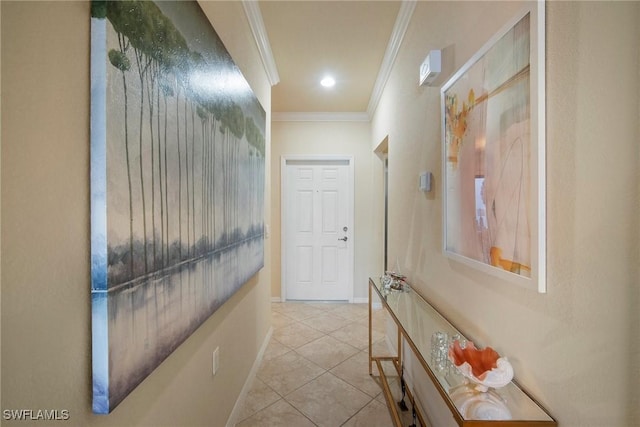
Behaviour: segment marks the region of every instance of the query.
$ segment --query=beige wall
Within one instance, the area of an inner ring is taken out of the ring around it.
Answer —
[[[635,277],[636,285],[631,287],[630,303],[632,312],[637,310],[640,305],[640,243],[635,246]],[[630,344],[631,364],[635,363],[635,374],[630,377],[630,384],[640,384],[640,350],[640,339],[631,339]],[[640,393],[632,393],[631,398],[631,420],[640,420]],[[637,195],[635,201],[635,206],[631,208],[633,212],[640,212],[640,148],[637,154],[638,167],[636,169]],[[636,315],[635,322],[632,319],[630,337],[640,337],[640,315]],[[636,241],[640,242],[640,220],[635,222],[635,233],[630,233],[636,236]],[[639,52],[636,65],[637,75],[636,79],[640,82],[640,54]],[[638,111],[640,112],[640,85],[638,85],[638,94],[637,98],[638,106]],[[640,120],[637,119],[638,130],[637,139],[640,146]],[[638,19],[640,19],[640,9],[638,12]],[[640,52],[640,44],[638,44],[638,49]],[[640,119],[640,113],[638,113],[638,118]]]
[[[273,189],[266,222],[271,224],[271,239],[266,241],[265,268],[206,322],[108,417],[90,414],[89,183],[89,3],[74,2],[38,3],[1,1],[0,5],[2,53],[1,242],[2,330],[2,409],[70,409],[70,425],[224,425],[270,325],[268,299],[280,294],[280,156],[284,154],[350,154],[356,157],[356,297],[366,297],[366,277],[380,272],[379,204],[380,166],[371,149],[389,135],[391,203],[390,266],[399,265],[414,285],[469,335],[509,356],[516,369],[516,378],[545,405],[562,426],[626,426],[640,424],[637,385],[640,381],[639,315],[640,210],[640,102],[639,3],[550,2],[547,6],[547,52],[548,294],[538,295],[452,262],[441,255],[442,209],[438,88],[418,88],[416,81],[417,67],[430,49],[445,48],[445,67],[440,85],[482,45],[518,8],[513,3],[420,2],[372,123],[273,123],[272,173],[267,173],[267,194]],[[271,92],[239,2],[202,2],[206,12],[267,111]],[[417,191],[416,178],[424,169],[434,171],[436,191],[429,197]],[[215,378],[210,375],[211,350],[221,347],[221,369]]]
[[[416,76],[420,62],[430,49],[444,49],[444,71],[437,82],[440,86],[508,20],[521,5],[509,2],[420,2],[417,6],[396,63],[372,123],[372,146],[389,135],[390,181],[390,266],[397,261],[414,286],[464,331],[484,345],[492,345],[513,363],[517,380],[545,405],[561,426],[639,426],[637,391],[640,359],[638,355],[639,217],[639,88],[640,2],[547,2],[547,231],[548,293],[543,295],[486,275],[442,256],[442,189],[439,87],[417,87]],[[431,199],[416,190],[415,179],[420,170],[433,170],[437,190]]]
[[[280,187],[281,183],[280,168],[281,157],[289,155],[349,155],[354,157],[355,173],[355,198],[354,227],[355,235],[353,240],[355,264],[354,269],[354,301],[359,302],[368,297],[367,278],[372,275],[379,275],[381,262],[380,243],[380,233],[374,228],[376,211],[382,208],[374,204],[373,177],[382,166],[379,160],[370,150],[370,124],[366,122],[294,122],[274,121],[272,125],[272,216],[271,251],[273,255],[272,274],[272,297],[279,298],[281,294],[281,200]]]
[[[266,267],[246,284],[171,355],[108,416],[96,416],[91,413],[91,362],[89,162],[89,65],[90,15],[88,2],[2,2],[2,190],[1,195],[2,243],[2,409],[68,409],[71,420],[55,424],[83,426],[171,426],[182,425],[221,426],[225,424],[270,327],[270,255],[266,241]],[[203,7],[266,110],[270,111],[270,88],[240,2],[207,2]],[[211,374],[212,350],[220,346],[220,369],[214,378]],[[5,422],[1,424],[27,426],[29,422]]]
[[[2,296],[2,280],[1,282],[2,274],[2,252],[0,248],[0,366],[2,366],[2,343],[2,318],[1,314]],[[1,180],[2,172],[2,166],[1,168],[2,160],[2,137],[1,133],[2,125],[2,121],[1,106],[0,108],[0,187],[1,189],[2,178]],[[0,195],[0,240],[1,242],[2,233],[1,206],[2,204]],[[2,20],[2,9],[0,5],[0,47],[2,42],[1,32],[2,26],[1,24]],[[2,71],[1,48],[0,51],[0,81],[1,83],[2,74],[1,69]],[[0,383],[0,407],[2,400],[2,388]],[[2,97],[1,84],[0,85],[0,105]]]
[[[632,287],[632,294],[630,300],[632,307],[632,311],[636,311],[640,304],[640,244],[635,249],[637,262],[635,263],[636,267],[635,277],[637,285]],[[632,363],[636,363],[635,376],[631,378],[631,384],[640,384],[640,369],[636,368],[640,365],[640,339],[632,339],[631,352],[631,357]],[[632,393],[631,409],[632,415],[631,419],[636,420],[640,420],[640,393]],[[636,204],[632,211],[640,212],[640,150],[638,150],[638,166],[636,170],[637,193]],[[636,321],[632,323],[631,337],[640,337],[640,315],[636,315]],[[640,222],[636,222],[636,241],[640,242]],[[639,53],[636,68],[638,72],[637,80],[640,81],[640,55]],[[638,109],[640,112],[640,85],[638,85]],[[640,120],[638,120],[638,140],[640,140]],[[638,18],[640,20],[640,11]],[[638,47],[640,51],[640,44]]]

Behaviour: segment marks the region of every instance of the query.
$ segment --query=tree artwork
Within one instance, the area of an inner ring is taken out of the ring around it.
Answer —
[[[95,413],[108,413],[207,318],[263,266],[264,185],[266,113],[196,2],[92,1],[92,155],[92,287],[94,403]]]

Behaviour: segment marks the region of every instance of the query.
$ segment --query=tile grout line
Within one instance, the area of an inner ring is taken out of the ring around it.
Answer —
[[[342,426],[346,425],[350,420],[356,417],[368,406],[373,402],[376,401],[376,398],[372,398],[368,403],[363,406],[355,413],[350,417],[343,423],[340,425]]]
[[[336,380],[346,385],[366,397],[366,402],[345,420],[339,424],[344,425],[356,417],[374,402],[378,402],[381,391],[374,396],[365,391],[355,382],[343,377],[331,371],[367,350],[353,344],[354,338],[350,339],[346,333],[341,339],[330,334],[350,327],[356,329],[363,326],[363,322],[368,316],[368,312],[364,314],[357,314],[361,307],[340,304],[335,306],[320,309],[317,305],[307,305],[295,303],[289,306],[284,306],[288,303],[272,303],[272,313],[282,316],[284,321],[278,327],[274,327],[274,333],[270,338],[269,346],[274,342],[287,349],[284,353],[274,356],[267,361],[263,359],[260,365],[291,353],[293,351],[297,357],[319,369],[319,373],[285,394],[276,390],[263,378],[256,376],[278,399],[265,407],[245,416],[240,422],[250,419],[281,401],[293,408],[295,412],[309,421],[313,426],[319,425],[298,408],[289,399],[294,393],[328,373]],[[305,357],[299,350],[305,346],[328,337],[348,346],[355,352],[347,356],[339,362],[326,368]],[[315,330],[320,335],[300,345],[293,346],[283,342],[276,337],[275,331],[297,325]],[[333,314],[340,319],[341,326],[328,332],[316,328],[310,319]],[[306,310],[313,310],[314,314],[308,315],[300,312]],[[343,316],[348,312],[348,317]]]

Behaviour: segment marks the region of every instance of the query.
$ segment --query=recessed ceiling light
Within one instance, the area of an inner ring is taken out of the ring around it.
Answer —
[[[336,82],[335,79],[330,76],[327,76],[323,78],[320,83],[323,87],[328,88],[334,87]]]

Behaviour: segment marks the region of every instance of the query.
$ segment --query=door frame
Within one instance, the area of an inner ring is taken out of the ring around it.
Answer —
[[[347,212],[347,227],[349,227],[351,244],[347,245],[347,255],[349,259],[347,277],[347,292],[349,304],[354,302],[354,283],[355,259],[354,255],[355,239],[354,219],[355,203],[354,157],[349,155],[283,155],[281,158],[281,167],[280,172],[281,182],[280,184],[281,196],[281,299],[282,302],[286,301],[287,253],[286,243],[287,239],[288,196],[286,185],[287,165],[288,161],[318,163],[329,163],[339,161],[345,161],[348,163],[347,168],[347,182],[348,198],[351,202],[348,207]]]

